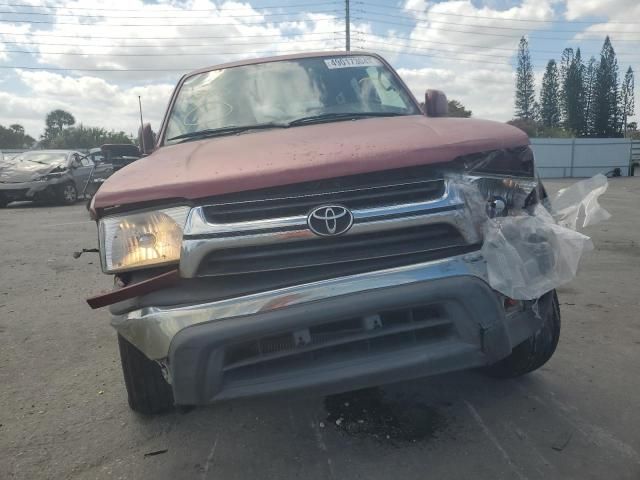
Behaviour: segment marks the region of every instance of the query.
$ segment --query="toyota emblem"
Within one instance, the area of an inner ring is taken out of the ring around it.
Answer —
[[[311,231],[317,235],[322,236],[335,236],[343,234],[349,230],[353,223],[353,215],[348,209],[342,206],[333,205],[321,206],[314,209],[309,213],[307,220],[308,225]]]

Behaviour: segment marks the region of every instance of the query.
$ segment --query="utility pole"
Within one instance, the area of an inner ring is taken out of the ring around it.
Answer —
[[[141,123],[140,137],[141,147],[143,153],[146,153],[146,148],[144,136],[144,127],[142,111],[141,100],[141,96],[138,96],[139,102],[140,121]]]
[[[345,41],[346,51],[350,51],[350,0],[345,0]]]

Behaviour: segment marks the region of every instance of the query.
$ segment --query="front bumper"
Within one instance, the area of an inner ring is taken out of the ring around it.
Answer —
[[[64,182],[57,180],[38,181],[14,183],[4,183],[0,182],[0,194],[2,194],[9,199],[14,201],[23,200],[32,200],[39,195],[43,194],[47,189]]]
[[[420,264],[332,279],[203,304],[174,307],[147,307],[112,317],[112,325],[150,358],[161,362],[173,387],[176,404],[205,404],[215,400],[303,388],[319,388],[335,391],[346,390],[490,364],[508,355],[512,349],[540,328],[541,322],[525,303],[520,310],[505,315],[502,298],[487,285],[485,261],[477,252]]]

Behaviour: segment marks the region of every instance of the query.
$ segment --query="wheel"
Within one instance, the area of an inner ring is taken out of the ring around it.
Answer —
[[[59,188],[58,194],[60,202],[66,205],[71,205],[77,202],[78,196],[77,189],[73,183],[66,183]]]
[[[2,194],[0,192],[0,208],[4,208],[10,203],[8,199]]]
[[[128,398],[129,405],[132,410],[145,415],[151,415],[171,411],[174,407],[173,393],[171,387],[164,378],[160,366],[155,362],[149,359],[139,350],[123,337],[118,334],[118,341],[121,361]]]
[[[514,378],[531,372],[541,367],[551,358],[555,351],[559,340],[561,325],[561,320],[557,295],[555,290],[541,297],[538,303],[539,313],[543,319],[543,325],[534,335],[514,348],[509,356],[498,362],[486,368],[486,372],[491,376],[499,378]]]

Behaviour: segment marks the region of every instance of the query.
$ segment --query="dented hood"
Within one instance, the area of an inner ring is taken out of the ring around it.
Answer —
[[[35,180],[44,175],[57,171],[62,171],[64,167],[63,163],[57,164],[48,164],[44,165],[36,162],[22,161],[13,163],[10,162],[0,163],[0,182],[5,183],[15,183],[30,182]]]
[[[99,190],[95,199],[95,209],[167,199],[194,199],[229,193],[404,167],[447,162],[461,155],[529,144],[528,137],[520,130],[505,124],[481,120],[457,118],[432,118],[417,115],[385,118],[373,118],[253,132],[189,142],[165,147],[113,174]]]

